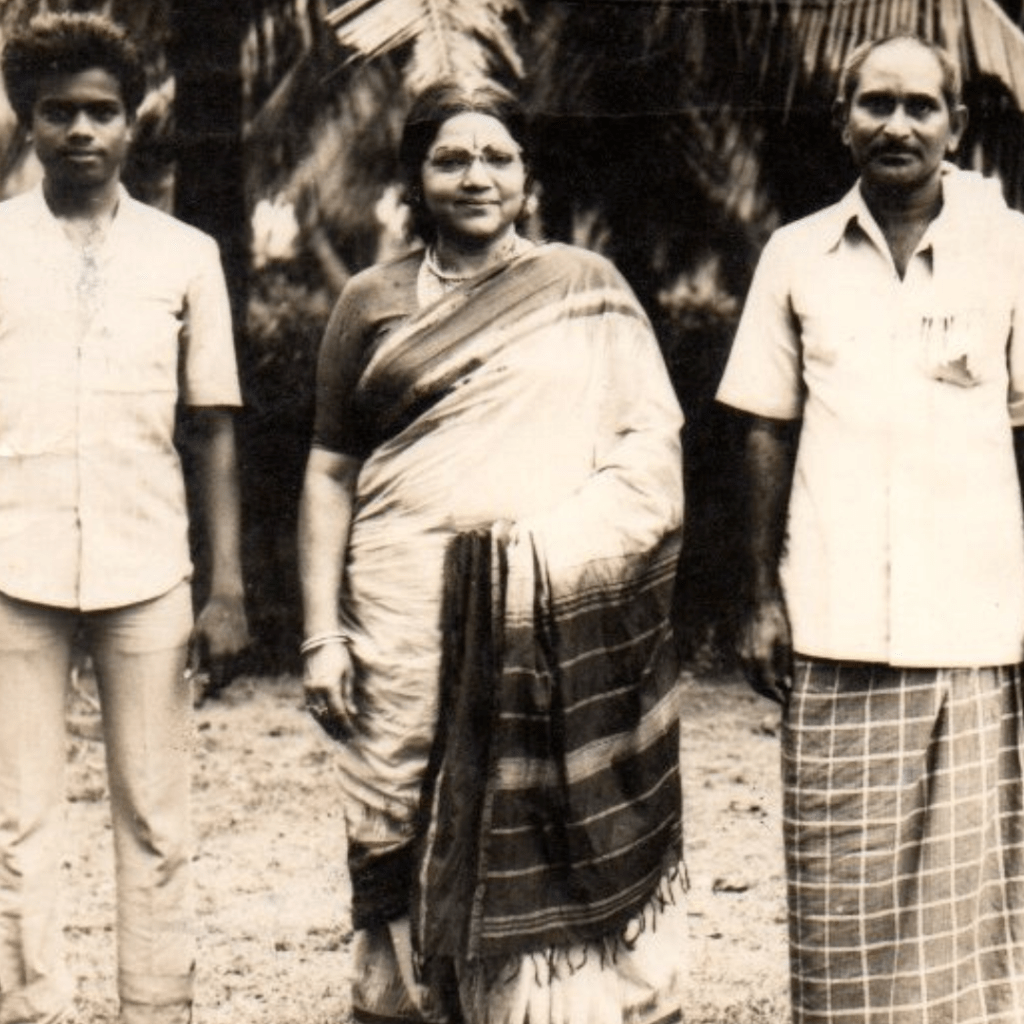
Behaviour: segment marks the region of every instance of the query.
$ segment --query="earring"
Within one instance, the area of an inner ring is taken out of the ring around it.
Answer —
[[[529,193],[524,200],[522,211],[522,215],[528,218],[535,215],[539,205],[537,196],[533,193]]]

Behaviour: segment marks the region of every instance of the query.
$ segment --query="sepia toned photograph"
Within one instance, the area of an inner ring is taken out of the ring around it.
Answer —
[[[1024,1024],[1024,0],[0,0],[0,1024]]]

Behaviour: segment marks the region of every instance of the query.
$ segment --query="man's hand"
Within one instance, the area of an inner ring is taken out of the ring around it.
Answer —
[[[786,526],[788,501],[794,469],[799,423],[754,416],[751,422],[746,444],[746,465],[748,481],[747,505],[752,607],[741,633],[738,651],[751,685],[758,693],[784,706],[788,701],[793,679],[793,663],[791,631],[778,575],[778,569]]]
[[[195,700],[197,706],[230,684],[237,673],[239,656],[250,644],[250,639],[243,597],[212,595],[197,617],[191,636],[189,667],[193,678],[200,680]]]
[[[315,648],[305,656],[303,678],[306,706],[316,722],[334,739],[343,740],[350,735],[356,714],[354,691],[355,672],[348,644],[339,640]]]
[[[738,652],[750,684],[757,693],[785,706],[791,693],[793,677],[793,659],[790,627],[784,603],[781,597],[756,602],[741,632]]]

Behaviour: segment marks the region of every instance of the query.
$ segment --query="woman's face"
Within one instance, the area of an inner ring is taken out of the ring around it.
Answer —
[[[490,115],[467,112],[455,115],[443,123],[428,151],[422,167],[422,188],[425,205],[435,220],[439,237],[485,245],[504,237],[521,212],[525,200],[526,172],[519,145],[500,121]]]

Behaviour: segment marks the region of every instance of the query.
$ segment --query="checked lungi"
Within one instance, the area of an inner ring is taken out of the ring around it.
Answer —
[[[787,860],[793,1024],[1019,1024],[1024,1021],[1024,826],[1022,689],[1020,668],[948,669],[897,669],[882,665],[798,659],[794,687],[783,725],[784,836]]]

